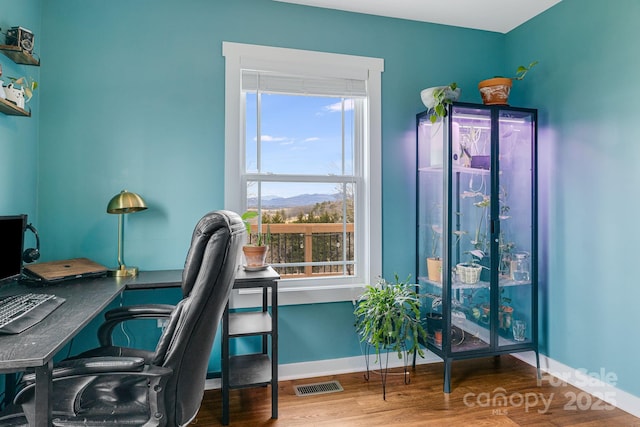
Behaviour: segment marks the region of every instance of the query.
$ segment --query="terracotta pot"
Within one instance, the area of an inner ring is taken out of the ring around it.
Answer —
[[[435,345],[440,346],[442,345],[442,330],[436,330],[434,336]]]
[[[499,318],[499,327],[502,329],[510,329],[512,321],[513,313],[513,307],[504,305],[500,307]]]
[[[481,307],[482,313],[479,319],[481,323],[485,324],[489,324],[490,318],[490,305],[488,304],[482,304]]]
[[[268,246],[255,246],[247,245],[242,247],[244,254],[247,267],[260,267],[265,265]]]
[[[426,322],[427,334],[433,336],[437,330],[442,330],[442,323],[443,319],[441,313],[428,313],[426,316]]]
[[[427,258],[427,265],[428,277],[430,281],[441,283],[442,281],[442,258]]]
[[[478,84],[478,88],[481,94],[484,105],[508,105],[508,99],[511,87],[512,87],[512,78],[507,78],[497,77],[491,79],[483,80]]]
[[[488,304],[482,304],[481,307],[483,314],[488,316],[490,313],[490,305]]]

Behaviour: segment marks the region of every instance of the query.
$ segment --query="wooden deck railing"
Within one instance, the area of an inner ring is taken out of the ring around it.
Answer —
[[[284,224],[269,224],[271,236],[271,242],[267,260],[280,274],[282,278],[292,278],[313,277],[333,275],[354,275],[354,230],[353,223],[347,223],[345,228],[342,223],[286,223]],[[249,241],[255,241],[256,237],[255,230],[256,226],[252,224],[252,233]],[[262,224],[262,234],[267,233],[267,224]]]

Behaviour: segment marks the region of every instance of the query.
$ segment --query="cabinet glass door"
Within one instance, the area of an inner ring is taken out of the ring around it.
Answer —
[[[417,185],[418,191],[417,211],[418,261],[417,265],[418,279],[422,286],[420,290],[421,294],[427,295],[422,310],[421,317],[425,320],[429,343],[438,348],[442,348],[443,313],[442,306],[443,276],[443,253],[444,223],[443,186],[445,158],[445,152],[448,130],[447,124],[441,121],[431,124],[428,115],[424,115],[418,122],[418,143],[417,147],[418,165]]]
[[[448,271],[450,285],[449,292],[451,324],[450,343],[452,352],[456,352],[485,349],[491,346],[491,332],[495,317],[492,314],[491,255],[492,145],[491,109],[487,109],[456,106],[451,109],[451,145],[449,155],[451,176],[448,182],[449,205],[447,223],[448,232],[447,236],[451,269]]]
[[[498,208],[499,230],[498,234],[499,312],[498,327],[499,345],[509,345],[532,341],[533,285],[536,273],[532,267],[536,264],[532,257],[536,252],[534,246],[533,214],[535,210],[532,204],[535,199],[532,191],[534,187],[534,153],[535,127],[532,113],[504,109],[498,111],[499,151],[498,197]]]

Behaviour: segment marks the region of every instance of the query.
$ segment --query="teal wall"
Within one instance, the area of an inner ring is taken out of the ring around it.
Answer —
[[[204,212],[223,207],[224,147],[224,59],[221,54],[222,41],[230,41],[385,58],[383,78],[383,253],[385,274],[406,276],[414,270],[415,177],[410,171],[415,167],[414,115],[423,108],[418,92],[423,88],[456,80],[464,87],[473,88],[477,73],[493,73],[494,66],[501,63],[504,39],[500,34],[283,4],[269,0],[201,1],[146,0],[105,2],[78,0],[59,0],[44,3],[42,69],[39,204],[43,259],[87,256],[106,265],[115,265],[117,217],[104,213],[108,200],[123,188],[140,193],[147,200],[149,210],[126,216],[125,262],[147,270],[182,267],[193,226]],[[280,353],[282,363],[329,359],[361,354],[354,330],[351,303],[282,308],[281,314]],[[474,90],[462,93],[466,101],[480,101]]]
[[[117,217],[104,213],[108,199],[124,188],[142,194],[150,209],[127,217],[126,262],[148,270],[182,267],[194,222],[206,211],[223,208],[224,146],[224,61],[220,51],[223,40],[384,58],[382,123],[383,141],[383,269],[386,277],[414,272],[415,114],[423,109],[418,93],[422,88],[457,81],[462,87],[462,101],[479,102],[476,86],[479,79],[508,73],[518,65],[537,58],[541,64],[513,89],[512,104],[540,108],[540,118],[541,334],[544,353],[572,367],[615,372],[620,388],[640,397],[640,379],[633,355],[639,351],[632,319],[640,293],[628,268],[636,257],[637,231],[625,217],[639,208],[634,192],[640,177],[636,144],[640,131],[632,120],[640,99],[634,64],[640,60],[631,49],[640,34],[633,21],[640,11],[636,0],[603,3],[597,0],[565,0],[507,35],[285,4],[268,0],[140,0],[132,1],[60,0],[45,2],[31,0],[23,2],[12,1],[0,20],[32,19],[43,61],[33,119],[0,117],[0,211],[14,213],[22,210],[35,217],[42,236],[43,259],[87,256],[107,265],[115,265]],[[361,353],[352,326],[351,303],[283,307],[280,319],[280,362],[289,363],[352,356]],[[155,300],[159,295],[140,293],[136,301]],[[73,352],[90,342],[76,343]]]
[[[39,96],[37,93],[27,105],[34,117],[30,118],[0,114],[0,215],[27,214],[29,221],[37,222],[38,121],[39,111]],[[1,4],[0,27],[2,33],[14,26],[21,26],[36,33],[35,44],[35,51],[40,52],[39,34],[41,26],[41,0],[4,0]],[[0,54],[0,64],[2,68],[2,81],[9,83],[8,77],[30,77],[39,82],[40,76],[40,68],[16,64],[6,56]],[[33,236],[28,235],[25,240],[26,247],[33,247],[35,243]],[[4,388],[4,375],[0,375],[0,396]],[[4,37],[0,35],[0,44],[4,44]]]
[[[506,41],[506,62],[512,66],[538,58],[540,66],[522,82],[527,86],[518,93],[518,103],[540,107],[541,246],[543,250],[541,306],[543,348],[550,357],[572,367],[599,373],[601,368],[618,376],[617,387],[640,397],[640,371],[637,365],[640,349],[639,334],[635,328],[640,300],[640,290],[631,266],[638,262],[638,245],[640,233],[635,225],[634,214],[640,210],[639,188],[640,180],[640,129],[637,116],[640,111],[639,56],[637,49],[640,32],[636,17],[640,16],[640,2],[633,0],[606,2],[595,0],[564,0],[547,12],[508,34]]]
[[[37,189],[39,117],[39,90],[25,108],[32,110],[33,117],[29,118],[0,114],[0,215],[27,214],[30,220],[37,224]],[[41,14],[41,0],[4,0],[1,4],[0,27],[3,33],[12,26],[21,26],[35,32],[35,51],[40,52]],[[38,81],[40,80],[40,68],[36,67],[16,64],[6,56],[0,54],[0,63],[2,67],[2,79],[9,84],[9,77],[30,77]],[[24,242],[32,248],[35,243],[33,237],[29,234]],[[0,43],[4,44],[4,36],[0,36]]]
[[[45,3],[41,105],[39,224],[43,235],[43,257],[70,257],[82,255],[112,266],[115,262],[117,217],[104,213],[108,200],[123,188],[140,193],[150,205],[147,211],[126,216],[126,261],[143,269],[181,268],[193,225],[206,211],[223,207],[224,147],[224,59],[221,54],[222,41],[229,41],[325,51],[385,58],[383,89],[383,166],[385,270],[406,275],[415,268],[412,260],[413,242],[405,237],[413,235],[414,178],[405,172],[414,167],[413,117],[422,108],[418,92],[425,87],[454,80],[472,89],[478,72],[489,72],[502,56],[503,38],[498,34],[291,5],[267,0],[190,0],[179,3],[173,0],[99,1],[59,0]],[[479,100],[474,90],[462,94],[466,100]]]

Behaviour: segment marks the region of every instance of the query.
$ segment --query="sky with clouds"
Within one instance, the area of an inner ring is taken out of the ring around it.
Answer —
[[[343,115],[343,101],[339,98],[272,94],[262,94],[260,126],[261,134],[261,171],[265,173],[284,174],[301,174],[334,175],[343,173],[342,127]],[[249,172],[257,172],[257,144],[256,101],[255,94],[247,94],[246,136],[248,141],[246,161]],[[269,196],[290,196],[300,194],[335,192],[335,184],[322,185],[318,184],[295,185],[285,184],[266,184],[261,194]],[[346,135],[344,158],[344,167],[347,174],[351,174],[353,167],[352,147],[353,111],[353,102],[347,99],[344,103],[344,116]]]

